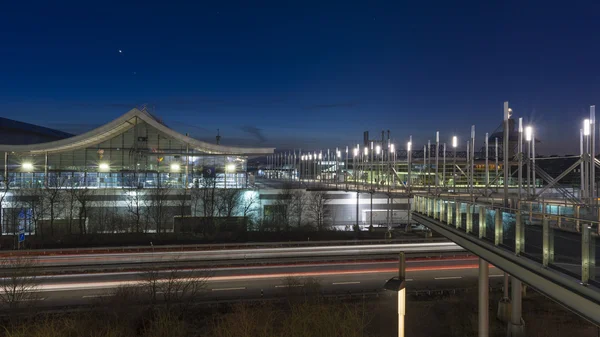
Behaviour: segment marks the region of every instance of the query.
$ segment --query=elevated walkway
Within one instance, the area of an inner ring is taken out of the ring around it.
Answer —
[[[520,209],[512,209],[484,204],[461,201],[447,197],[415,196],[414,208],[412,214],[413,220],[430,228],[509,274],[515,279],[528,285],[593,323],[600,326],[600,285],[597,281],[596,254],[600,253],[600,248],[597,243],[598,222],[560,215],[548,214],[544,206],[541,213],[532,211],[529,204],[519,205]],[[580,227],[580,231],[558,228],[567,224],[575,224]],[[518,300],[520,310],[520,296]]]

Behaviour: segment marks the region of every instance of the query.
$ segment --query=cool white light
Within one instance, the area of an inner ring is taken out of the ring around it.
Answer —
[[[457,136],[453,136],[452,140],[452,144],[453,148],[456,148],[458,145],[458,141]]]
[[[409,141],[407,144],[407,151],[410,152],[412,147],[412,142]]]
[[[226,165],[226,171],[231,172],[235,171],[236,167],[235,164],[231,163],[230,163]]]
[[[531,126],[527,126],[525,129],[526,142],[527,141],[531,141],[532,139],[533,134],[533,130]]]
[[[33,164],[30,162],[26,162],[22,163],[22,169],[26,171],[30,171],[33,170]]]
[[[590,123],[591,125],[590,119],[586,119],[584,120],[583,131],[584,135],[586,136],[590,135]]]
[[[178,163],[173,163],[170,165],[171,171],[175,171],[176,172],[180,170],[180,164]]]
[[[108,171],[110,168],[109,164],[105,162],[103,162],[99,164],[99,170],[104,171]]]

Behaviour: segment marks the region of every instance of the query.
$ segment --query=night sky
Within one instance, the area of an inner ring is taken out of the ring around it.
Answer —
[[[280,148],[307,148],[343,146],[360,142],[365,129],[374,133],[390,129],[396,143],[404,145],[410,133],[417,143],[427,142],[438,129],[447,142],[455,132],[464,140],[475,123],[480,141],[484,132],[493,132],[501,123],[503,101],[508,100],[516,114],[535,124],[542,154],[577,152],[580,123],[592,103],[600,105],[600,2],[475,1],[458,6],[452,1],[315,1],[185,1],[144,2],[76,1],[4,1],[0,9],[0,116],[79,133],[110,121],[134,107],[145,103],[172,128],[212,142],[219,127],[225,144],[273,146]]]

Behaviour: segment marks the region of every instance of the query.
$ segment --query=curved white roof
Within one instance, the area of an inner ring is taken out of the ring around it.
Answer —
[[[15,152],[36,154],[61,152],[75,150],[92,146],[108,140],[117,135],[128,130],[141,120],[161,132],[199,151],[211,154],[253,155],[270,154],[274,152],[274,148],[251,148],[227,146],[212,144],[194,139],[188,136],[183,135],[165,126],[145,111],[134,108],[118,118],[104,125],[85,133],[61,140],[44,143],[25,145],[0,145],[0,152]]]

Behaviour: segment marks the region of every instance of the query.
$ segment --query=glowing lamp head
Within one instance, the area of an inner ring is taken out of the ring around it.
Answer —
[[[379,155],[381,151],[381,147],[382,146],[378,145],[376,147],[376,154]]]
[[[584,122],[583,128],[583,132],[585,136],[589,136],[591,132],[591,127],[590,129],[591,121],[590,119],[585,119]]]
[[[369,152],[369,151],[368,147],[365,147],[364,150],[364,155],[367,156],[368,156]]]
[[[409,141],[407,144],[407,151],[410,152],[412,148],[412,142]]]
[[[395,152],[395,145],[393,144],[391,144],[390,147],[391,152]]]
[[[109,164],[105,162],[100,162],[102,163],[99,163],[98,169],[101,171],[109,171],[110,169],[110,168]]]
[[[179,163],[171,163],[170,167],[171,171],[176,172],[180,171],[180,167],[181,168]]]
[[[25,171],[32,171],[33,169],[33,164],[30,162],[26,162],[22,163],[22,169]]]
[[[358,154],[359,150],[358,148],[354,148],[353,151],[353,155],[355,158]]]
[[[318,160],[322,159],[322,153],[319,153],[318,159],[320,159]]]
[[[533,136],[533,128],[531,126],[527,126],[525,129],[525,133],[526,141],[531,141]]]
[[[313,158],[312,154],[309,154],[308,158],[310,159],[308,160],[312,160],[312,156]]]
[[[236,168],[236,165],[233,163],[228,163],[225,167],[226,171],[229,172],[234,172]]]
[[[341,158],[341,152],[339,151],[337,151],[337,158]]]
[[[453,136],[452,141],[452,147],[455,148],[458,146],[458,141],[457,136]]]

